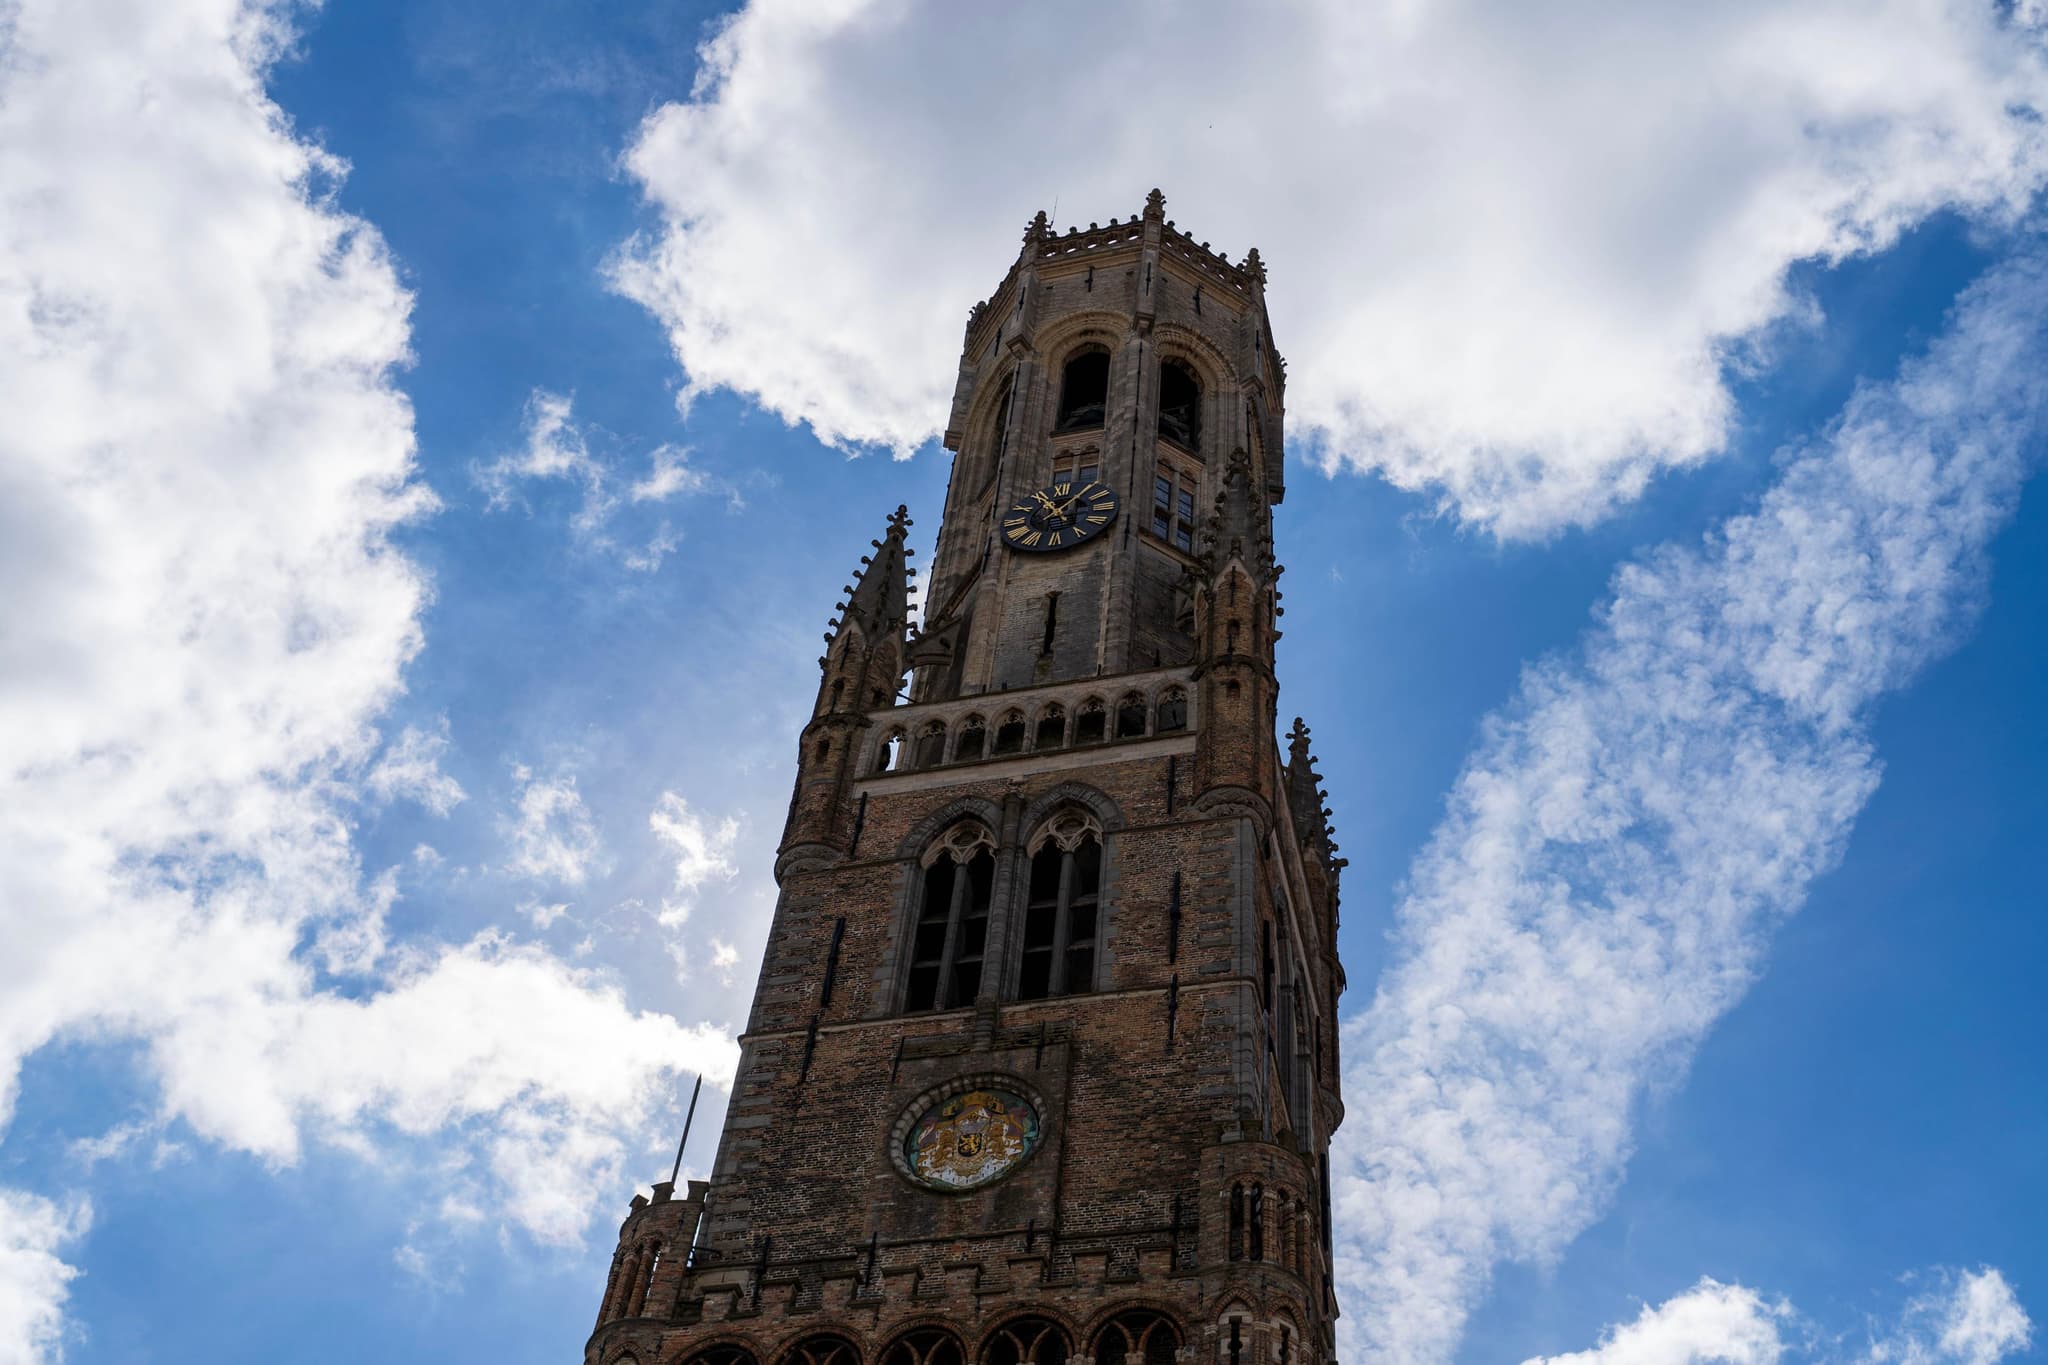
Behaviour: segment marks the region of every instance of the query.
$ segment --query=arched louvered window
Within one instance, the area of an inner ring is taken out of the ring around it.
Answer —
[[[988,914],[994,881],[994,839],[982,825],[968,820],[955,827],[926,854],[904,998],[905,1012],[954,1008],[971,1004],[979,990]]]
[[[1032,843],[1028,900],[1025,909],[1017,993],[1018,999],[1038,999],[1092,991],[1094,985],[1102,856],[1100,830],[1091,818],[1077,811],[1067,811],[1050,821]]]

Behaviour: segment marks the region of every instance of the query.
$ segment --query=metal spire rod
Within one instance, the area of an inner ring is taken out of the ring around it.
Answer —
[[[702,1084],[701,1072],[696,1079],[671,1175],[671,1186],[678,1179],[683,1157]]]

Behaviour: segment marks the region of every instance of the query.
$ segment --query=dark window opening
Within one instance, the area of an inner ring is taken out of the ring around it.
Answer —
[[[983,1354],[984,1365],[1064,1365],[1069,1356],[1067,1341],[1062,1330],[1046,1318],[1028,1317],[1014,1320],[1004,1325],[986,1344]]]
[[[1245,1194],[1242,1184],[1233,1184],[1230,1197],[1228,1247],[1228,1260],[1233,1261],[1242,1260],[1244,1252]]]
[[[1027,725],[1022,715],[1013,713],[1002,721],[997,728],[992,752],[996,755],[1014,754],[1022,751]]]
[[[1158,435],[1192,452],[1199,452],[1201,431],[1201,385],[1193,372],[1182,362],[1168,360],[1161,365],[1160,375]]]
[[[814,752],[816,761],[822,762],[829,756],[830,740],[821,738],[816,744]]]
[[[944,853],[925,871],[919,915],[911,943],[911,959],[904,1007],[906,1012],[953,1008],[971,1003],[979,990],[995,859],[984,847],[964,864]]]
[[[1163,696],[1159,704],[1155,732],[1160,734],[1181,731],[1186,728],[1186,715],[1187,707],[1185,693],[1177,689],[1171,689]]]
[[[883,742],[878,751],[875,771],[880,772],[888,772],[896,769],[899,765],[903,743],[903,735],[898,732],[892,734]]]
[[[707,1348],[690,1357],[686,1365],[755,1365],[755,1358],[751,1352],[742,1347],[731,1345],[720,1345]]]
[[[915,749],[914,762],[918,768],[936,767],[943,763],[946,740],[946,732],[942,724],[932,723],[920,735]]]
[[[1038,721],[1033,747],[1040,751],[1061,749],[1065,743],[1065,712],[1056,705],[1048,707]]]
[[[1063,373],[1056,431],[1063,431],[1103,425],[1105,413],[1110,364],[1110,355],[1104,350],[1091,350],[1078,355],[1068,362]]]
[[[1261,921],[1262,944],[1261,993],[1262,1004],[1270,1019],[1273,1008],[1273,994],[1275,970],[1275,956],[1271,920]]]
[[[1059,593],[1055,591],[1047,594],[1041,651],[1042,655],[1049,655],[1053,653],[1057,627]]]
[[[978,717],[969,719],[963,727],[955,751],[955,761],[966,761],[978,759],[982,756],[986,739],[986,731],[982,722]]]
[[[841,703],[845,682],[843,678],[833,680],[828,707],[828,711],[837,711]]]
[[[1076,745],[1099,743],[1106,737],[1107,714],[1103,705],[1098,700],[1085,703],[1076,718],[1075,741]]]
[[[1124,698],[1118,705],[1116,724],[1116,737],[1120,739],[1142,737],[1146,731],[1146,706],[1142,697],[1133,694]]]
[[[1248,1233],[1248,1259],[1255,1262],[1264,1261],[1264,1194],[1262,1184],[1255,1183],[1251,1189],[1248,1205],[1247,1229]]]
[[[1040,999],[1084,992],[1093,988],[1101,850],[1094,836],[1084,836],[1071,851],[1049,842],[1032,858],[1017,998]]]

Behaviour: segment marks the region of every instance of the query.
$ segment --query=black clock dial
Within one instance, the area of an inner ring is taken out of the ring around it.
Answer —
[[[1086,483],[1064,482],[1052,484],[1011,507],[1000,518],[1000,531],[1004,542],[1013,549],[1040,552],[1069,549],[1095,537],[1109,526],[1117,515],[1118,501],[1114,493],[1103,483],[1091,481]]]

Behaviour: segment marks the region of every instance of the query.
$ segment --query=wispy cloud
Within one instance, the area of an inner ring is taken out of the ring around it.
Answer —
[[[384,750],[364,780],[369,794],[383,802],[407,798],[436,815],[446,815],[467,796],[460,784],[441,770],[440,764],[450,745],[445,716],[432,731],[409,725]]]
[[[661,503],[711,487],[709,476],[691,466],[686,448],[666,443],[649,452],[646,472],[620,488],[623,477],[609,458],[602,458],[592,450],[592,432],[575,418],[572,397],[537,389],[530,394],[523,417],[523,445],[471,468],[474,482],[487,493],[490,508],[500,510],[520,504],[529,484],[565,481],[581,488],[581,501],[569,524],[576,541],[588,548],[617,554],[626,568],[651,573],[679,545],[681,536],[666,520],[639,546],[622,545],[614,521],[623,504]]]
[[[513,768],[513,778],[519,785],[514,814],[504,825],[509,851],[505,866],[512,874],[537,881],[578,886],[606,865],[604,846],[573,774],[538,775],[522,764]]]
[[[1446,1358],[1497,1260],[1548,1261],[1602,1210],[1630,1149],[1633,1113],[1649,1087],[1681,1073],[1703,1033],[1739,998],[1759,969],[1771,928],[1837,860],[1853,821],[1879,779],[1865,728],[1873,703],[1958,637],[1982,588],[1984,546],[2011,513],[2035,443],[2048,379],[2048,277],[2038,257],[2017,256],[1964,294],[1941,340],[1890,384],[1861,389],[1812,448],[1792,452],[1762,503],[1695,547],[1671,546],[1622,568],[1579,651],[1529,668],[1514,703],[1490,720],[1400,901],[1395,957],[1370,1008],[1347,1025],[1346,1092],[1360,1098],[1336,1143],[1338,1228],[1349,1357],[1406,1364]]]
[[[715,31],[692,99],[656,109],[624,159],[665,224],[624,247],[614,278],[665,325],[692,395],[729,387],[831,442],[883,444],[905,455],[934,435],[947,412],[965,304],[990,293],[1032,210],[1057,204],[1072,223],[1132,215],[1155,183],[1190,230],[1239,256],[1256,243],[1272,271],[1268,293],[1290,357],[1288,413],[1293,432],[1333,464],[1374,469],[1503,534],[1536,535],[1599,517],[1636,496],[1659,470],[1720,451],[1734,411],[1725,368],[1768,352],[1774,329],[1807,323],[1815,309],[1787,283],[1792,265],[1877,249],[1940,210],[2008,219],[2048,180],[2048,76],[2036,6],[1855,0],[1728,0],[1696,5],[1362,4],[1333,0],[1250,8],[1208,0],[1165,6],[962,7],[925,0],[819,5],[757,0]],[[992,101],[988,90],[1030,89],[1030,101]],[[974,82],[929,79],[973,69]]]

